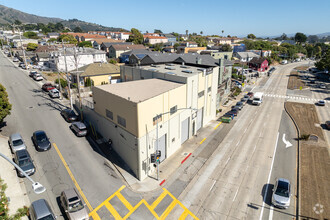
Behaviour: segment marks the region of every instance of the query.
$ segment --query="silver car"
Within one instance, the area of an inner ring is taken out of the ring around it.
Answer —
[[[40,199],[33,202],[32,203],[29,212],[31,220],[55,220],[56,218],[48,203],[45,199]]]
[[[68,219],[73,220],[85,220],[89,219],[88,213],[80,197],[76,191],[75,189],[69,189],[62,192],[60,198],[60,203],[66,214]]]
[[[14,157],[14,162],[29,176],[34,174],[35,172],[35,167],[33,163],[32,159],[29,154],[27,150],[23,149],[24,150],[19,150],[15,152]],[[17,168],[17,173],[19,177],[24,177],[24,174],[20,171]]]
[[[70,125],[70,129],[77,135],[75,136],[82,137],[87,135],[87,128],[85,124],[81,122],[74,122]]]
[[[278,178],[280,179],[277,179],[273,190],[272,203],[275,206],[281,208],[288,208],[290,205],[290,198],[291,194],[290,187],[290,181],[286,179],[282,178]]]
[[[12,153],[14,153],[19,150],[26,149],[26,146],[23,140],[23,139],[19,133],[15,133],[11,135],[10,135],[9,139],[9,143],[11,150]]]

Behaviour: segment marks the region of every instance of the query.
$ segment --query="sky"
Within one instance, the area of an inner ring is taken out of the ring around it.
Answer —
[[[153,32],[155,28],[160,30],[165,33],[175,32],[183,33],[187,30],[191,33],[199,33],[202,31],[204,35],[228,35],[241,37],[246,35],[252,33],[258,37],[282,35],[282,33],[291,34],[301,32],[307,35],[330,32],[330,0],[242,0],[168,0],[164,1],[154,0],[79,0],[57,0],[53,1],[47,0],[0,0],[0,4],[12,8],[28,13],[41,16],[62,18],[63,19],[70,19],[74,18],[111,27],[117,27],[127,29],[136,28],[143,32]]]

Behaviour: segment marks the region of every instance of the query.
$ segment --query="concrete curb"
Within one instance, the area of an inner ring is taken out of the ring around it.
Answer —
[[[286,107],[286,103],[288,102],[285,102],[284,105],[285,112],[286,112],[293,122],[296,128],[298,137],[297,140],[297,160],[296,158],[297,164],[297,197],[298,197],[296,209],[296,219],[299,219],[300,213],[300,207],[299,207],[301,202],[300,193],[301,195],[300,190],[299,184],[300,182],[300,165],[299,161],[300,157],[300,140],[299,142],[300,132],[299,127],[298,127],[296,122],[289,112]]]

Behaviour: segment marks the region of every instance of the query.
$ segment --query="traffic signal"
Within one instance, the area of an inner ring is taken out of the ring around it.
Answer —
[[[151,163],[155,163],[156,161],[156,159],[155,154],[151,154],[150,157],[151,159]]]
[[[160,158],[161,156],[161,150],[157,150],[156,153],[157,158]]]

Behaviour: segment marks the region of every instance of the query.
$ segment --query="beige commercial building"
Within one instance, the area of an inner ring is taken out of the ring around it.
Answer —
[[[92,123],[106,140],[111,139],[113,148],[120,156],[140,181],[153,173],[156,170],[151,162],[151,156],[157,149],[156,139],[158,142],[158,148],[161,152],[160,162],[164,160],[176,152],[186,140],[197,133],[196,132],[216,116],[216,100],[218,76],[218,67],[209,67],[200,65],[192,66],[176,64],[167,64],[135,67],[125,66],[121,66],[122,83],[98,86],[93,88],[94,116],[91,117],[87,115],[86,120]]]

